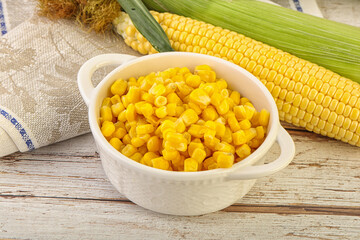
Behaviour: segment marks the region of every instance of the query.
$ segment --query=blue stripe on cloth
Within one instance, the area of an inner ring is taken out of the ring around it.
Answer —
[[[35,147],[32,141],[26,131],[18,121],[7,112],[3,109],[0,108],[0,115],[4,116],[5,118],[5,119],[9,120],[22,137],[22,138],[27,146],[29,150],[34,150],[35,148]]]
[[[3,35],[7,33],[7,30],[5,20],[3,5],[2,1],[0,0],[0,29],[1,35]]]
[[[303,9],[302,8],[299,0],[293,0],[295,6],[297,11],[302,12],[303,12]]]

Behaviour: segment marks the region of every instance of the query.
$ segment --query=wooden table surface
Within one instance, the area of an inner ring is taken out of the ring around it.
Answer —
[[[321,136],[287,124],[283,123],[295,142],[297,155],[289,166],[276,174],[259,179],[247,195],[231,206],[221,211],[201,216],[189,217],[172,216],[155,213],[135,205],[114,189],[106,178],[91,133],[26,153],[17,153],[0,158],[0,238],[13,239],[232,239],[360,239],[360,148]],[[339,16],[339,11],[345,8],[357,17],[356,21],[347,22],[359,26],[359,1],[346,1],[341,5],[338,0],[327,1],[318,1],[325,15],[329,19],[349,21],[348,15]],[[274,145],[267,158],[272,159],[279,153],[278,146]]]

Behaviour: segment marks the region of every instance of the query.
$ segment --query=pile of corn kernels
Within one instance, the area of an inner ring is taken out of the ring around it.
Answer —
[[[110,89],[112,96],[108,97],[103,100],[100,112],[100,125],[102,133],[112,146],[124,155],[142,164],[160,169],[174,171],[199,171],[230,167],[248,156],[261,145],[265,138],[270,114],[265,108],[258,112],[247,98],[240,96],[239,92],[228,89],[227,82],[223,79],[217,77],[215,72],[207,65],[200,65],[195,67],[193,74],[187,67],[177,68],[170,68],[160,72],[153,72],[147,75],[137,78],[132,77],[127,80],[119,79],[114,82]]]

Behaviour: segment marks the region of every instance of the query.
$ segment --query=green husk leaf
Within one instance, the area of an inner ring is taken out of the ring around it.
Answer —
[[[146,7],[141,0],[117,0],[120,4],[123,9],[128,13],[134,25],[137,29],[150,43],[157,51],[162,52],[174,51],[171,46],[168,38],[164,31],[159,24],[150,13]]]

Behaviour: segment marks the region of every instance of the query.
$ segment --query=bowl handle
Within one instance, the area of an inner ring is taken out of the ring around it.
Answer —
[[[230,173],[227,177],[228,180],[243,180],[254,179],[266,176],[272,174],[281,170],[287,166],[291,162],[294,157],[295,153],[295,145],[291,137],[285,129],[280,125],[278,134],[276,139],[280,147],[281,153],[277,159],[270,163],[261,165],[251,166],[241,169],[241,171],[237,172]]]
[[[122,54],[103,54],[94,57],[85,62],[80,68],[77,77],[77,81],[79,90],[82,97],[88,107],[90,99],[94,87],[91,81],[92,76],[94,72],[100,68],[110,65],[120,65],[133,59],[138,58],[132,55]]]

